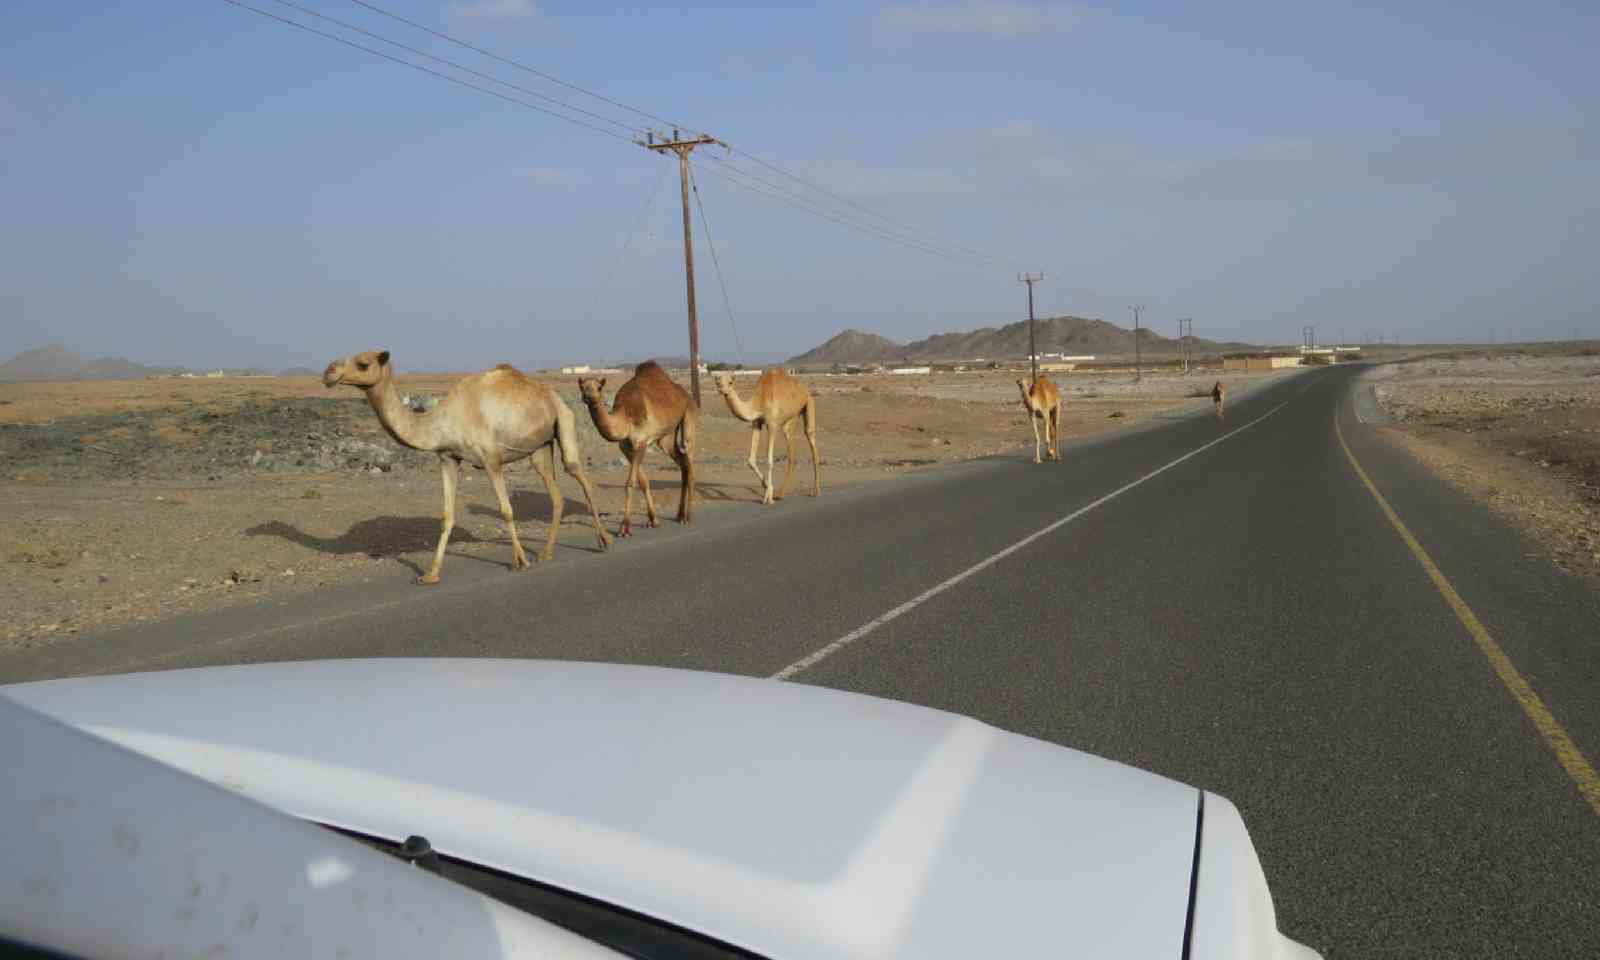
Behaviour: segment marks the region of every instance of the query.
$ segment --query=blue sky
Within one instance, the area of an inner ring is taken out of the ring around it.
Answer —
[[[625,7],[554,0],[373,0],[381,7],[613,99],[703,130],[735,146],[739,168],[785,183],[743,155],[759,157],[927,236],[982,252],[989,263],[955,262],[857,233],[718,178],[725,166],[706,155],[695,166],[739,336],[736,341],[696,216],[702,348],[708,358],[757,362],[791,356],[850,326],[902,340],[1025,317],[1018,269],[1044,271],[1037,308],[1129,323],[1128,304],[1147,303],[1146,322],[1171,336],[1181,315],[1204,337],[1286,343],[1314,322],[1323,340],[1376,334],[1418,341],[1600,337],[1600,200],[1595,49],[1600,49],[1600,6],[1590,3],[1101,4],[986,0],[774,6]],[[57,341],[84,354],[196,365],[320,366],[335,355],[385,346],[403,369],[464,369],[505,361],[528,367],[686,353],[679,209],[673,162],[625,142],[481,95],[214,0],[103,5],[11,0],[0,22],[0,356]],[[649,121],[454,46],[346,0],[297,0],[301,5],[629,124]],[[273,0],[248,0],[283,17],[317,21]],[[847,221],[867,215],[813,194]]]

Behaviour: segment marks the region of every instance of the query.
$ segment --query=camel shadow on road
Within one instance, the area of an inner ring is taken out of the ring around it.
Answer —
[[[344,533],[334,537],[318,537],[282,521],[273,521],[250,527],[243,531],[246,536],[275,536],[305,548],[332,555],[352,555],[363,554],[375,558],[391,557],[420,575],[422,569],[400,554],[415,552],[430,552],[436,547],[440,528],[439,517],[403,517],[381,516],[356,522]],[[486,542],[457,525],[451,536],[451,545]],[[446,555],[487,562],[495,562],[488,558],[450,551]]]

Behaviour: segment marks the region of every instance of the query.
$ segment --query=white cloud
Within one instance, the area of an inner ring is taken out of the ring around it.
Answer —
[[[1088,10],[1080,4],[1068,2],[1026,2],[1021,0],[954,0],[954,2],[919,2],[890,4],[881,8],[873,18],[873,27],[882,36],[902,37],[919,36],[976,36],[1000,39],[1011,39],[1069,32],[1086,26],[1091,19]]]
[[[468,2],[453,1],[449,5],[450,14],[457,21],[468,26],[483,27],[516,22],[533,18],[537,14],[533,0],[472,0]]]

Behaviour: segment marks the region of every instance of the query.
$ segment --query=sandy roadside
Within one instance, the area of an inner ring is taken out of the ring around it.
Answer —
[[[0,653],[42,646],[74,633],[297,593],[352,580],[414,577],[430,560],[439,529],[440,487],[436,458],[401,450],[381,432],[360,396],[331,394],[309,380],[158,381],[0,386],[0,563]],[[807,377],[818,399],[823,490],[882,481],[946,463],[998,455],[1031,455],[1032,437],[1011,372],[984,372],[913,377]],[[1151,423],[1158,416],[1208,409],[1211,375],[1150,374],[1138,385],[1121,373],[1063,375],[1067,464],[1075,442]],[[711,395],[702,421],[700,510],[761,509],[756,480],[745,463],[750,430]],[[466,470],[445,572],[467,563],[509,564],[510,547],[489,486],[480,471]],[[608,531],[618,526],[626,471],[614,445],[599,442],[580,405],[569,399],[578,414],[588,468]],[[532,470],[518,464],[507,474],[523,545],[543,544],[550,503]],[[556,560],[596,546],[580,486],[562,476],[566,508]],[[670,519],[678,503],[678,475],[664,456],[652,452],[646,460],[661,512]],[[791,496],[809,495],[812,469],[802,441]],[[1229,375],[1235,394],[1294,372]],[[406,378],[404,390],[439,393],[452,378]],[[777,446],[779,480],[784,471],[782,439]],[[575,394],[564,377],[557,388]]]
[[[1530,535],[1544,558],[1600,588],[1600,349],[1573,347],[1566,349],[1521,350],[1514,348],[1426,358],[1379,368],[1369,380],[1390,423],[1379,428],[1384,435],[1442,477]]]

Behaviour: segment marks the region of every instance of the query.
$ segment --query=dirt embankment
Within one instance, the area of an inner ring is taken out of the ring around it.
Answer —
[[[1425,464],[1532,535],[1545,555],[1560,567],[1600,583],[1600,348],[1576,345],[1565,350],[1526,351],[1513,348],[1424,358],[1383,368],[1374,388],[1380,403],[1394,422],[1384,431]]]
[[[326,391],[314,378],[252,379],[0,384],[0,651],[41,645],[75,632],[314,589],[321,585],[363,578],[410,578],[425,568],[439,533],[440,487],[436,456],[402,448],[383,433],[366,402],[355,391]],[[893,477],[908,470],[977,457],[1031,452],[1032,436],[1010,371],[910,377],[807,377],[818,402],[823,489]],[[1205,409],[1210,379],[1157,374],[1136,387],[1125,374],[1060,376],[1066,397],[1064,469],[1071,469],[1073,445],[1087,437],[1186,409]],[[747,464],[750,426],[734,419],[707,382],[700,445],[701,509],[759,509],[759,491]],[[466,470],[446,570],[475,562],[507,566],[511,552],[490,488],[480,471]],[[550,378],[577,415],[585,458],[608,529],[617,526],[627,471],[615,445],[600,441],[576,394],[575,377]],[[507,476],[524,545],[543,541],[550,507],[541,485],[526,466],[514,465]],[[594,536],[578,484],[561,477],[567,507],[557,554],[594,549]],[[676,510],[678,473],[662,455],[646,457],[659,506],[668,517]],[[455,377],[404,376],[402,394],[442,395]],[[792,496],[810,493],[809,453],[801,439]],[[1230,379],[1236,387],[1281,373]],[[776,445],[779,480],[783,479],[784,443]]]

